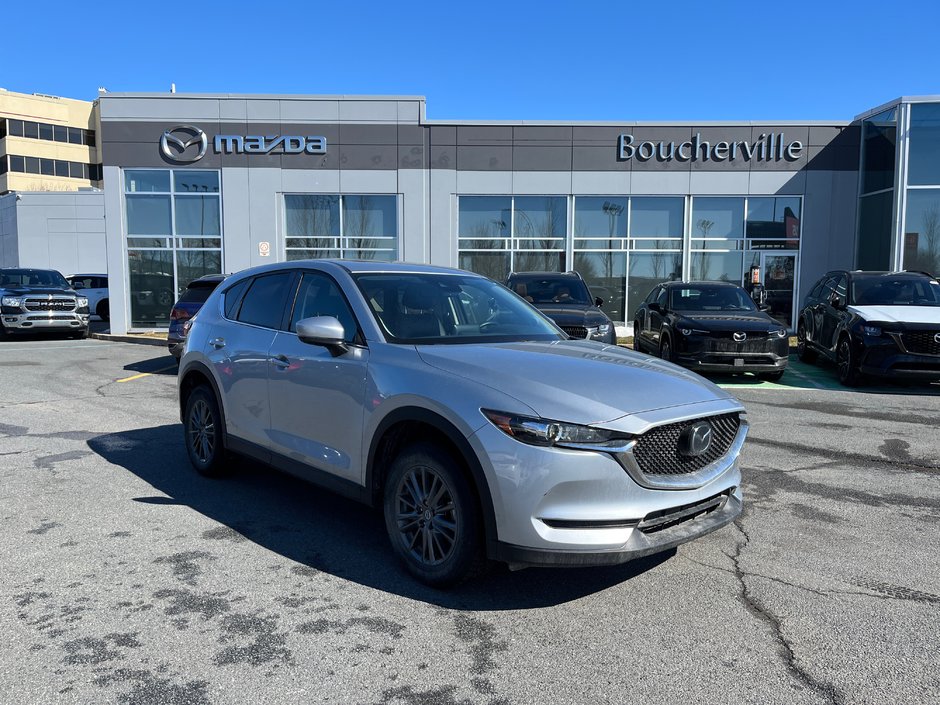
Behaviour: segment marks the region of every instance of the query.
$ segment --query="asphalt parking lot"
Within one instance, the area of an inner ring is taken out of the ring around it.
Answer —
[[[870,386],[847,392],[831,381],[833,370],[795,366],[778,385],[720,378],[746,404],[753,431],[743,453],[746,511],[737,523],[667,554],[612,569],[499,571],[452,592],[436,592],[407,578],[388,550],[380,517],[369,510],[258,466],[242,464],[231,479],[214,482],[194,475],[184,454],[175,398],[175,365],[161,348],[99,341],[12,340],[0,343],[0,562],[0,703],[368,703],[447,705],[526,703],[933,703],[940,699],[937,635],[940,625],[940,386]]]

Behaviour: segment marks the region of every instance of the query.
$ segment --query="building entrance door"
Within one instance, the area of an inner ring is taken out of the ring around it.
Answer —
[[[760,253],[760,268],[762,280],[767,296],[768,313],[792,331],[793,327],[795,302],[794,298],[797,254],[793,252],[782,253],[765,251]]]

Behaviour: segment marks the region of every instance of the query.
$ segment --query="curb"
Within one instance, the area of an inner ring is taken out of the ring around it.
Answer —
[[[167,341],[166,339],[129,335],[116,335],[101,333],[90,333],[89,337],[95,339],[113,342],[132,343],[156,346],[167,347]]]

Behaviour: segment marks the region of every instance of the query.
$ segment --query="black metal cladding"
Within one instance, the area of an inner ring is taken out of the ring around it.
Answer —
[[[921,354],[940,355],[940,343],[935,338],[940,332],[940,331],[921,331],[917,332],[906,332],[902,334],[902,338],[905,348],[912,353]]]
[[[655,427],[639,437],[633,453],[640,470],[647,475],[682,475],[696,472],[725,455],[734,441],[740,425],[739,413],[727,414],[696,419]],[[705,453],[692,457],[681,455],[679,451],[681,434],[693,425],[704,420],[712,426],[713,432],[711,444]]]

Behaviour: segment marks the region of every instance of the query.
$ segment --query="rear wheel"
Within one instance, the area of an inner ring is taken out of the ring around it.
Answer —
[[[797,353],[798,357],[802,362],[809,363],[813,363],[816,358],[816,352],[810,348],[807,339],[805,325],[802,321],[798,324],[797,339]]]
[[[96,314],[104,321],[109,321],[109,303],[108,299],[104,299],[97,304],[96,310]]]
[[[483,547],[482,521],[471,484],[463,470],[453,457],[436,445],[418,444],[405,449],[393,462],[384,489],[384,509],[386,528],[394,551],[404,562],[409,572],[422,582],[437,587],[453,586],[483,572],[486,562]]]
[[[671,340],[667,337],[664,337],[661,343],[660,348],[660,357],[664,360],[672,362],[673,358],[673,353],[671,344]]]
[[[841,384],[851,387],[856,386],[859,382],[861,377],[855,357],[853,353],[850,338],[844,335],[840,340],[837,349],[836,358],[838,373],[838,377]]]
[[[202,385],[194,389],[187,398],[184,415],[184,431],[187,454],[195,470],[204,476],[217,477],[226,473],[226,457],[222,419],[215,395],[209,387]]]

